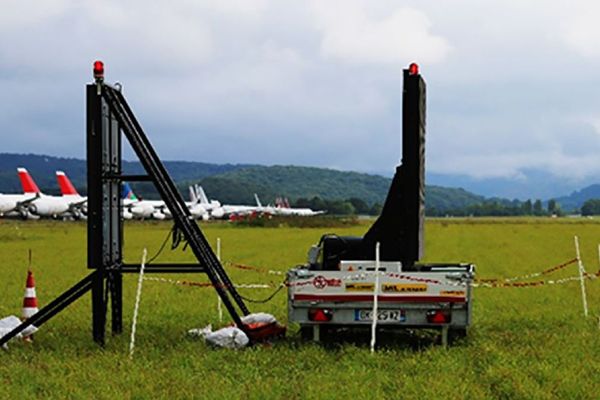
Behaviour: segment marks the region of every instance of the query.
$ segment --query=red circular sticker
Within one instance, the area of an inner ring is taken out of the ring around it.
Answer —
[[[327,279],[323,276],[318,276],[313,279],[313,286],[318,289],[322,289],[326,287],[328,284]]]

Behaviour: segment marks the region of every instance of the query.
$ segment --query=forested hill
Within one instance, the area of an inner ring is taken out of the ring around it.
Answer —
[[[237,199],[253,199],[253,193],[258,193],[262,199],[272,199],[278,196],[285,196],[292,200],[296,200],[300,198],[310,199],[316,197],[323,199],[348,199],[355,198],[360,199],[371,205],[376,203],[383,204],[392,180],[383,176],[320,168],[291,166],[257,166],[232,171],[202,179],[202,184],[207,193],[223,202],[233,202]],[[426,207],[441,210],[459,209],[482,202],[484,198],[461,189],[432,186],[426,186]]]
[[[574,192],[567,196],[561,197],[556,199],[563,209],[568,210],[578,210],[587,200],[594,199],[600,199],[600,184],[595,184],[586,187],[578,191],[574,191]]]
[[[81,159],[56,157],[41,155],[25,154],[0,153],[0,193],[17,193],[22,190],[16,172],[16,167],[26,167],[31,174],[42,191],[53,194],[58,193],[58,189],[55,176],[55,171],[60,170],[65,171],[80,193],[86,193],[86,161]],[[174,161],[166,161],[165,165],[172,177],[177,182],[192,181],[197,182],[205,177],[243,168],[251,167],[253,165],[233,164],[213,164],[196,162]],[[143,173],[143,168],[139,162],[123,161],[124,173],[139,174]]]
[[[257,193],[265,204],[272,203],[276,196],[288,197],[292,201],[302,198],[308,199],[316,197],[326,200],[336,200],[359,199],[370,205],[378,203],[382,204],[386,196],[391,180],[382,176],[320,168],[289,166],[264,166],[233,164],[221,165],[195,162],[165,161],[165,165],[171,175],[187,198],[187,185],[191,183],[200,183],[205,189],[209,197],[229,204],[254,204],[253,194]],[[19,193],[21,189],[16,172],[17,167],[27,168],[43,191],[52,194],[58,192],[55,176],[55,170],[64,170],[82,195],[86,193],[86,165],[85,160],[28,154],[24,155],[0,153],[0,193]],[[427,186],[426,191],[427,209],[444,210],[460,209],[483,202],[484,198],[461,189]],[[145,198],[155,197],[156,193],[151,184],[139,184],[132,187]],[[137,162],[124,162],[125,173],[142,173],[142,166]]]

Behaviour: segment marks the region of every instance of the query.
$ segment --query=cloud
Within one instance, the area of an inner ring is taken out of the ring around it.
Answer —
[[[281,163],[324,166],[372,172],[392,171],[400,156],[401,68],[418,61],[428,85],[427,169],[439,173],[458,173],[481,177],[522,177],[526,168],[540,168],[562,176],[592,176],[600,172],[592,156],[600,151],[598,135],[600,32],[593,19],[599,9],[592,2],[576,1],[567,14],[560,1],[457,0],[450,5],[431,0],[379,1],[193,0],[147,1],[5,0],[0,18],[0,96],[3,151],[28,151],[80,157],[84,155],[84,107],[83,84],[91,79],[91,62],[98,58],[106,62],[107,80],[123,82],[125,93],[162,157],[217,162]]]
[[[600,14],[600,5],[596,2],[576,2],[571,9],[567,20],[562,27],[565,42],[578,53],[587,58],[600,58],[600,26],[598,23],[598,17]]]
[[[425,13],[413,8],[403,7],[390,10],[383,15],[370,16],[365,3],[353,1],[315,1],[311,3],[317,26],[322,32],[321,52],[325,56],[358,63],[366,63],[403,64],[415,60],[426,63],[434,63],[442,61],[447,56],[451,49],[446,39],[431,32],[432,23]]]

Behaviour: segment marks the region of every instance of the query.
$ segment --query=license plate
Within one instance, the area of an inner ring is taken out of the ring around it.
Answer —
[[[378,310],[377,315],[377,322],[405,322],[406,318],[404,310]],[[373,321],[373,314],[372,310],[359,309],[355,309],[355,321]]]

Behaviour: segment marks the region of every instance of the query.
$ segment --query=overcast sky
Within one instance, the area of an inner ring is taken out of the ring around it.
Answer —
[[[255,0],[133,1],[3,0],[0,15],[0,151],[41,153],[82,158],[85,154],[84,83],[91,81],[91,64],[96,58],[105,61],[107,82],[121,81],[126,96],[162,158],[213,162],[310,165],[369,172],[392,172],[400,156],[401,69],[416,61],[428,85],[427,172],[468,175],[479,178],[518,177],[527,169],[543,169],[570,180],[585,179],[600,173],[600,3],[591,1],[510,0],[404,1],[283,1]]]

